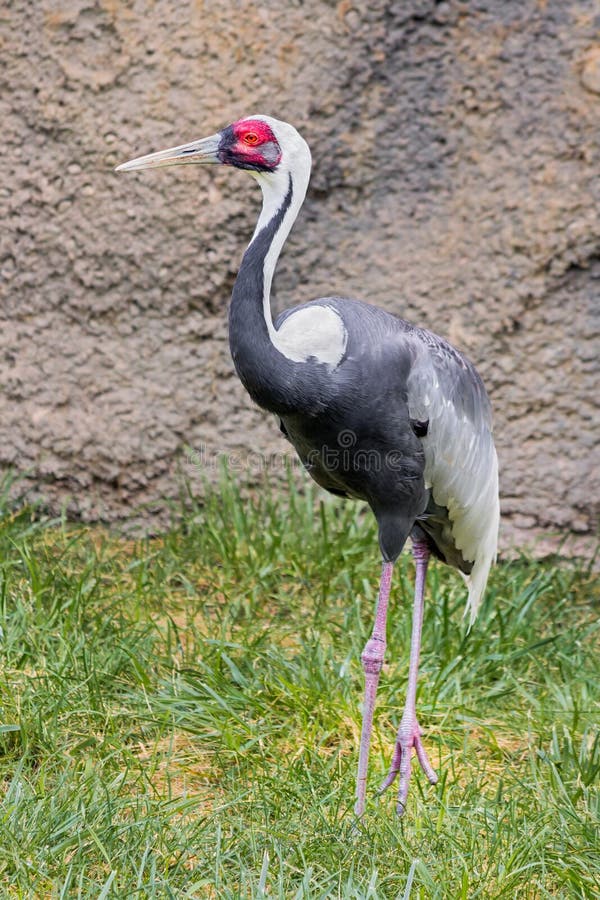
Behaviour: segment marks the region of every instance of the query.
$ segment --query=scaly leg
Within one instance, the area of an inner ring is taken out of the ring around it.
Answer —
[[[365,694],[356,789],[355,815],[359,817],[364,814],[368,761],[376,696],[380,672],[383,664],[386,645],[386,621],[393,566],[391,562],[384,562],[382,572],[374,626],[371,638],[368,641],[361,656],[362,663],[365,674]]]
[[[404,711],[398,731],[394,753],[389,772],[380,789],[380,793],[388,788],[399,774],[397,813],[401,816],[405,811],[411,770],[411,754],[414,746],[418,760],[430,783],[436,784],[438,780],[421,741],[421,733],[416,714],[416,694],[423,615],[425,579],[430,552],[425,541],[413,541],[413,552],[416,568],[415,589],[408,685]]]

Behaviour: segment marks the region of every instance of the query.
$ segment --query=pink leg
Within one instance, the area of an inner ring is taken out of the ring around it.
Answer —
[[[380,788],[380,793],[388,788],[399,774],[397,813],[401,816],[404,812],[406,804],[410,777],[412,749],[414,746],[418,760],[430,783],[437,783],[437,776],[430,763],[421,741],[421,733],[416,714],[416,694],[423,615],[425,579],[430,552],[425,542],[413,541],[413,554],[416,566],[415,591],[407,694],[404,711],[398,731],[394,753],[389,773]]]
[[[359,818],[364,813],[368,762],[376,695],[380,672],[383,664],[386,645],[386,619],[393,567],[393,563],[385,562],[383,566],[373,632],[365,647],[361,657],[365,678],[365,693],[357,778],[355,813]]]

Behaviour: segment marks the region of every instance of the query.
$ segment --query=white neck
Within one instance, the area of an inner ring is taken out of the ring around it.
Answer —
[[[291,174],[292,196],[290,205],[275,235],[264,260],[263,275],[264,279],[263,302],[263,313],[271,341],[277,345],[277,333],[274,327],[270,305],[270,298],[273,275],[281,250],[304,201],[310,177],[311,159],[307,145],[302,141],[292,158],[292,162],[273,173],[256,173],[255,177],[260,185],[263,196],[263,206],[252,239],[251,244],[261,231],[275,216],[284,202],[289,189]]]

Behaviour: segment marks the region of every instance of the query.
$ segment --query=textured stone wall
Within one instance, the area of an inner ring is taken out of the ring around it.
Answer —
[[[179,470],[193,476],[219,452],[277,453],[286,447],[272,420],[251,406],[233,372],[226,341],[226,306],[238,264],[258,213],[259,193],[244,173],[190,168],[117,176],[111,168],[127,158],[202,136],[245,114],[262,111],[293,122],[313,148],[314,172],[308,199],[282,257],[275,282],[277,308],[333,292],[368,299],[449,337],[479,365],[495,405],[504,512],[509,528],[592,534],[596,528],[600,477],[598,446],[598,375],[600,288],[600,11],[596,0],[518,0],[458,2],[403,0],[211,3],[17,0],[0,10],[0,121],[3,149],[0,159],[0,466],[20,468],[52,503],[91,520],[128,517],[144,503],[149,517],[160,511],[162,498],[176,495]]]

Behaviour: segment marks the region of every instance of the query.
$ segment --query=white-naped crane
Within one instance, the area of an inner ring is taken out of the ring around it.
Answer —
[[[263,206],[251,241],[243,257],[229,307],[229,341],[235,369],[255,403],[279,417],[282,432],[294,447],[313,480],[334,494],[366,501],[376,517],[383,563],[373,631],[361,657],[366,682],[354,812],[360,817],[364,813],[368,759],[377,686],[386,648],[386,621],[393,566],[410,535],[416,571],[407,697],[388,774],[380,789],[385,790],[399,774],[397,810],[400,816],[406,808],[413,748],[430,783],[438,780],[423,746],[415,707],[427,565],[431,554],[462,572],[468,586],[468,608],[472,622],[480,605],[497,545],[499,514],[497,458],[491,432],[491,409],[483,383],[473,365],[444,339],[368,303],[331,296],[288,309],[273,322],[270,306],[271,283],[279,254],[306,195],[312,160],[307,143],[291,125],[262,114],[239,120],[210,137],[135,159],[116,168],[120,172],[184,164],[223,164],[250,171],[263,191]]]

